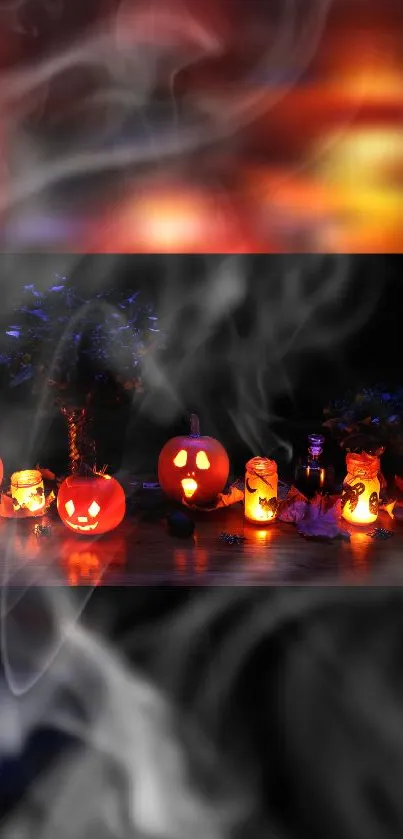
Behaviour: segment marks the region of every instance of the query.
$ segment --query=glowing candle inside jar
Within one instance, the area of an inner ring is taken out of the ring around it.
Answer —
[[[276,517],[278,504],[277,497],[278,481],[277,466],[274,461],[260,457],[255,457],[248,462],[246,466],[244,506],[245,514],[245,518],[249,521],[256,523],[270,522]]]
[[[380,462],[378,457],[364,453],[362,454],[351,453],[346,456],[347,474],[343,484],[342,501],[342,514],[345,520],[354,524],[366,525],[374,522],[378,519],[380,483],[378,476],[380,469]]]
[[[26,470],[14,473],[11,477],[11,494],[15,511],[23,510],[27,510],[31,513],[45,511],[45,501],[44,486],[42,476],[40,472],[36,470]]]

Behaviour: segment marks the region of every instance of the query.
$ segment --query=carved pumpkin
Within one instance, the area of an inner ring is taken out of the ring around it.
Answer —
[[[116,479],[104,474],[94,473],[87,477],[76,475],[68,476],[60,486],[57,501],[58,512],[64,524],[73,531],[89,536],[105,533],[114,529],[120,524],[125,514],[126,503],[123,489]]]
[[[191,430],[189,436],[180,436],[173,438],[167,442],[161,451],[158,464],[158,478],[163,491],[170,497],[178,501],[185,499],[195,504],[204,504],[212,501],[224,488],[228,479],[229,471],[229,459],[224,447],[214,438],[200,435],[199,422],[198,418],[194,413],[191,417]]]

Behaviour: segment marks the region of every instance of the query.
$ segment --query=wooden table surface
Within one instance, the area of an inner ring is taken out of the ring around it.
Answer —
[[[351,542],[325,543],[309,541],[298,535],[295,525],[276,523],[263,530],[244,523],[242,505],[235,506],[208,514],[197,514],[195,534],[193,539],[172,538],[168,533],[165,520],[145,521],[136,516],[128,516],[114,532],[98,538],[83,537],[70,532],[54,513],[49,519],[31,519],[19,521],[0,519],[0,536],[2,552],[3,579],[18,585],[27,573],[41,584],[102,585],[270,585],[326,584],[347,585],[351,583],[368,585],[379,584],[392,571],[399,585],[400,566],[403,572],[403,524],[391,520],[386,513],[381,513],[377,524],[394,532],[393,536],[385,541],[375,540],[368,535],[369,527],[362,530],[350,526]],[[219,538],[223,531],[242,535],[246,538],[242,544],[228,545]],[[33,529],[38,521],[51,524],[51,535],[38,537]]]

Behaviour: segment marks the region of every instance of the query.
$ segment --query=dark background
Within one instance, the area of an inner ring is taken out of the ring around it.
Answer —
[[[69,267],[68,280],[88,300],[101,288],[142,289],[143,298],[151,300],[164,328],[168,308],[170,315],[167,343],[155,357],[166,373],[167,386],[161,390],[152,381],[147,394],[127,395],[115,385],[113,370],[107,390],[98,392],[94,413],[97,448],[100,463],[107,463],[112,470],[125,468],[152,473],[161,447],[168,437],[188,430],[188,411],[198,410],[204,433],[219,437],[229,451],[234,472],[241,475],[246,458],[257,453],[274,454],[283,465],[304,446],[307,433],[321,429],[323,406],[350,388],[354,390],[382,381],[391,386],[401,383],[402,336],[401,257],[383,255],[348,257],[321,257],[308,266],[308,257],[260,256],[243,258],[240,264],[246,278],[240,302],[226,315],[225,306],[213,328],[207,330],[184,374],[178,373],[187,354],[187,345],[201,318],[196,307],[210,296],[214,312],[215,284],[206,282],[219,268],[221,257],[187,256],[133,256],[117,257],[91,256],[76,259]],[[2,413],[2,455],[6,470],[21,466],[24,438],[37,408],[38,396],[32,396],[32,382],[11,390],[3,368],[1,396]],[[63,265],[63,256],[32,256],[3,260],[2,292],[7,304],[1,323],[13,323],[13,309],[23,297],[23,286],[32,281],[41,289],[54,283],[54,275]],[[290,349],[275,362],[270,334],[278,320],[272,301],[281,295],[282,283],[294,283],[289,273],[293,265],[305,274],[292,317],[297,336]],[[34,456],[31,450],[28,457],[58,471],[65,468],[67,456],[66,432],[63,418],[51,411],[36,438]],[[314,306],[306,323],[302,297],[320,289],[333,261],[348,273],[347,291],[324,310]],[[253,415],[261,414],[250,436],[243,428],[243,411]],[[346,334],[344,328],[353,311],[359,315],[362,307],[365,315]],[[85,386],[93,375],[88,363],[79,372]],[[321,342],[310,342],[310,336],[321,328]],[[258,365],[262,390],[252,381]],[[202,292],[195,307],[192,294],[197,287]],[[262,310],[264,314],[257,332],[257,318]],[[240,383],[248,396],[237,394]]]

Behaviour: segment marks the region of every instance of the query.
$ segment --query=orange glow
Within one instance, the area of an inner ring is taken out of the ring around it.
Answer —
[[[348,472],[343,484],[342,505],[342,514],[346,521],[354,524],[363,525],[374,523],[378,518],[380,483],[378,477],[380,467],[379,458],[365,454],[348,454],[346,459]]]
[[[175,568],[178,572],[182,574],[186,572],[187,564],[187,555],[185,551],[175,549],[174,554],[174,560]]]
[[[208,568],[209,557],[208,552],[204,549],[197,548],[195,555],[195,562],[194,566],[196,574],[205,574]]]
[[[117,220],[118,232],[127,243],[130,238],[137,249],[143,252],[192,252],[203,249],[203,243],[207,239],[211,240],[225,223],[225,218],[219,209],[213,194],[179,183],[173,183],[166,186],[150,184],[144,186],[140,193],[136,190],[132,198],[128,200]]]
[[[75,586],[88,583],[92,585],[97,585],[100,578],[100,562],[99,557],[95,553],[88,551],[82,552],[74,551],[67,557],[66,566],[67,574],[70,585]]]
[[[248,544],[253,544],[256,546],[263,546],[269,543],[273,536],[273,532],[270,528],[262,529],[256,526],[257,525],[251,526],[245,525],[244,530],[244,535],[246,539]]]
[[[208,470],[210,467],[210,462],[208,458],[206,453],[203,451],[199,451],[196,456],[196,465],[198,469],[203,470]]]
[[[269,522],[275,518],[277,510],[277,495],[278,481],[277,466],[275,462],[264,458],[253,458],[246,464],[245,487],[245,518],[250,521],[258,523]]]
[[[174,465],[180,468],[185,466],[187,462],[187,453],[185,450],[181,450],[176,456],[174,459]]]
[[[390,138],[401,131],[403,96],[403,53],[401,46],[403,7],[401,0],[341,0],[314,4],[307,2],[289,3],[293,14],[287,14],[286,3],[232,3],[225,0],[173,0],[168,5],[163,0],[60,4],[58,25],[65,38],[56,50],[62,67],[90,52],[95,67],[107,65],[107,74],[80,72],[72,85],[63,85],[57,63],[51,62],[53,25],[47,12],[25,14],[26,1],[0,3],[0,60],[6,94],[2,99],[0,140],[3,154],[0,181],[4,192],[23,196],[16,203],[5,198],[2,216],[9,251],[38,244],[50,250],[112,253],[367,252],[401,252],[401,148]],[[47,189],[47,175],[56,199],[43,200],[44,217],[33,194],[23,210],[25,179],[12,162],[32,113],[38,114],[55,158],[33,167],[39,191]],[[278,173],[278,185],[265,194],[256,179],[252,190],[248,178],[259,166],[263,184]],[[75,186],[70,211],[59,198],[67,179]],[[54,128],[72,141],[60,147],[52,145]],[[41,101],[47,84],[46,110]],[[170,144],[173,138],[178,140],[177,153]]]
[[[46,506],[43,481],[41,473],[36,470],[24,470],[13,474],[11,478],[11,495],[13,502],[15,512],[22,510],[26,510],[32,513],[40,515],[44,512]]]
[[[185,497],[189,499],[193,496],[196,491],[198,487],[197,483],[194,479],[190,478],[186,478],[181,481],[181,483]]]
[[[127,544],[125,538],[107,535],[100,539],[95,539],[85,543],[73,536],[66,536],[61,545],[61,562],[64,573],[70,585],[74,586],[83,585],[97,586],[101,584],[108,584],[108,581],[112,580],[115,574],[119,575],[126,566],[127,556]]]

